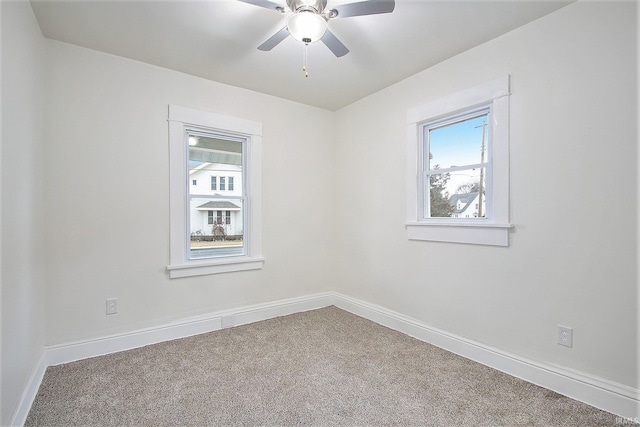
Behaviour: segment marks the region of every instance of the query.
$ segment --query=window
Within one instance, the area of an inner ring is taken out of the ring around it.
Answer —
[[[192,180],[192,185],[195,186],[197,185],[197,180]]]
[[[169,276],[173,278],[262,268],[264,260],[261,255],[261,224],[260,171],[262,127],[260,123],[170,105],[169,110],[170,177],[170,215],[171,223]],[[235,193],[223,195],[213,192],[217,189],[224,190],[225,180],[221,173],[235,176]],[[211,178],[210,189],[199,187],[186,187],[185,182]],[[218,187],[216,177],[220,178]]]
[[[190,238],[188,245],[187,259],[198,260],[244,255],[243,222],[247,199],[242,189],[243,180],[239,179],[239,194],[222,196],[214,191],[204,188],[190,188],[188,196],[189,205],[188,226]],[[213,173],[237,173],[240,179],[244,173],[244,158],[243,153],[247,140],[245,136],[199,126],[190,125],[185,128],[189,140],[188,155],[188,167],[190,177],[209,176]],[[223,216],[227,209],[231,218],[231,211],[235,219],[233,228]],[[219,177],[220,189],[224,190],[225,177]],[[215,216],[207,212],[215,212]]]
[[[230,191],[234,191],[234,178],[235,177],[231,176],[229,177],[228,178],[228,190]]]
[[[469,208],[474,200],[478,200],[477,206],[484,206],[487,190],[487,170],[490,170],[491,157],[486,154],[490,144],[487,132],[488,110],[482,110],[443,121],[422,125],[421,149],[423,158],[422,170],[423,170],[420,193],[425,194],[423,210],[424,218],[455,218],[460,216],[469,217]],[[475,216],[481,218],[486,218],[485,209],[479,209]]]
[[[409,239],[508,246],[509,214],[509,80],[508,76],[451,95],[442,99],[408,110],[408,156],[409,162],[407,212],[407,233]]]

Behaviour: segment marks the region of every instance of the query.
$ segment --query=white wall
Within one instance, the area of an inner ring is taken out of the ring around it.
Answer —
[[[340,291],[420,320],[432,326],[535,361],[562,366],[638,388],[638,356],[636,342],[638,323],[636,262],[638,258],[636,235],[637,141],[636,2],[579,2],[429,69],[358,102],[338,112],[337,175],[342,178],[335,206],[349,206],[340,213],[342,253],[349,254],[338,273]],[[407,109],[509,73],[512,78],[511,117],[511,221],[516,225],[508,248],[407,241],[405,232],[406,120]],[[556,345],[557,324],[574,327],[574,345],[572,349]],[[589,206],[584,216],[570,215],[575,206]],[[469,275],[469,280],[459,278],[461,271]]]
[[[7,425],[15,412],[22,394],[44,350],[44,293],[42,269],[43,253],[42,201],[43,93],[44,76],[43,39],[30,6],[26,1],[13,2],[1,2],[2,70],[1,86],[2,90],[2,147],[1,170],[2,187],[1,232],[1,293],[2,297],[1,314],[1,390],[0,425]]]
[[[47,344],[56,344],[159,325],[171,320],[204,313],[325,291],[331,287],[329,265],[333,255],[325,250],[331,237],[326,232],[326,216],[318,207],[329,198],[333,190],[326,183],[327,169],[308,166],[331,163],[333,152],[331,127],[318,125],[330,121],[332,113],[322,110],[47,39],[46,167],[47,257]],[[266,261],[263,270],[169,280],[165,268],[169,261],[168,140],[167,107],[172,104],[263,122],[263,251]],[[119,314],[105,316],[105,298],[119,298]]]

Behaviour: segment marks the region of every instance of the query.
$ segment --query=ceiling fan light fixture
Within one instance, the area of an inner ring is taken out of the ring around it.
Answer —
[[[327,28],[327,21],[320,15],[310,10],[300,10],[289,18],[287,22],[287,28],[290,34],[297,40],[306,44],[315,42],[321,39]]]

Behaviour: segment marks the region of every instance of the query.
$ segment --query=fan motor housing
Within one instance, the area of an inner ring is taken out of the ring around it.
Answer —
[[[304,10],[308,10],[319,14],[323,12],[326,7],[327,0],[287,0],[287,4],[292,11],[296,12]]]

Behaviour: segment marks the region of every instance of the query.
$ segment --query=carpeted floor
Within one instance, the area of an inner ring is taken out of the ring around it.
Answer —
[[[333,307],[329,307],[192,337],[48,368],[25,426],[111,426],[134,425],[161,426],[285,426],[302,425],[325,426],[374,426],[378,425],[429,426],[583,426],[616,425],[616,416],[507,375]]]

